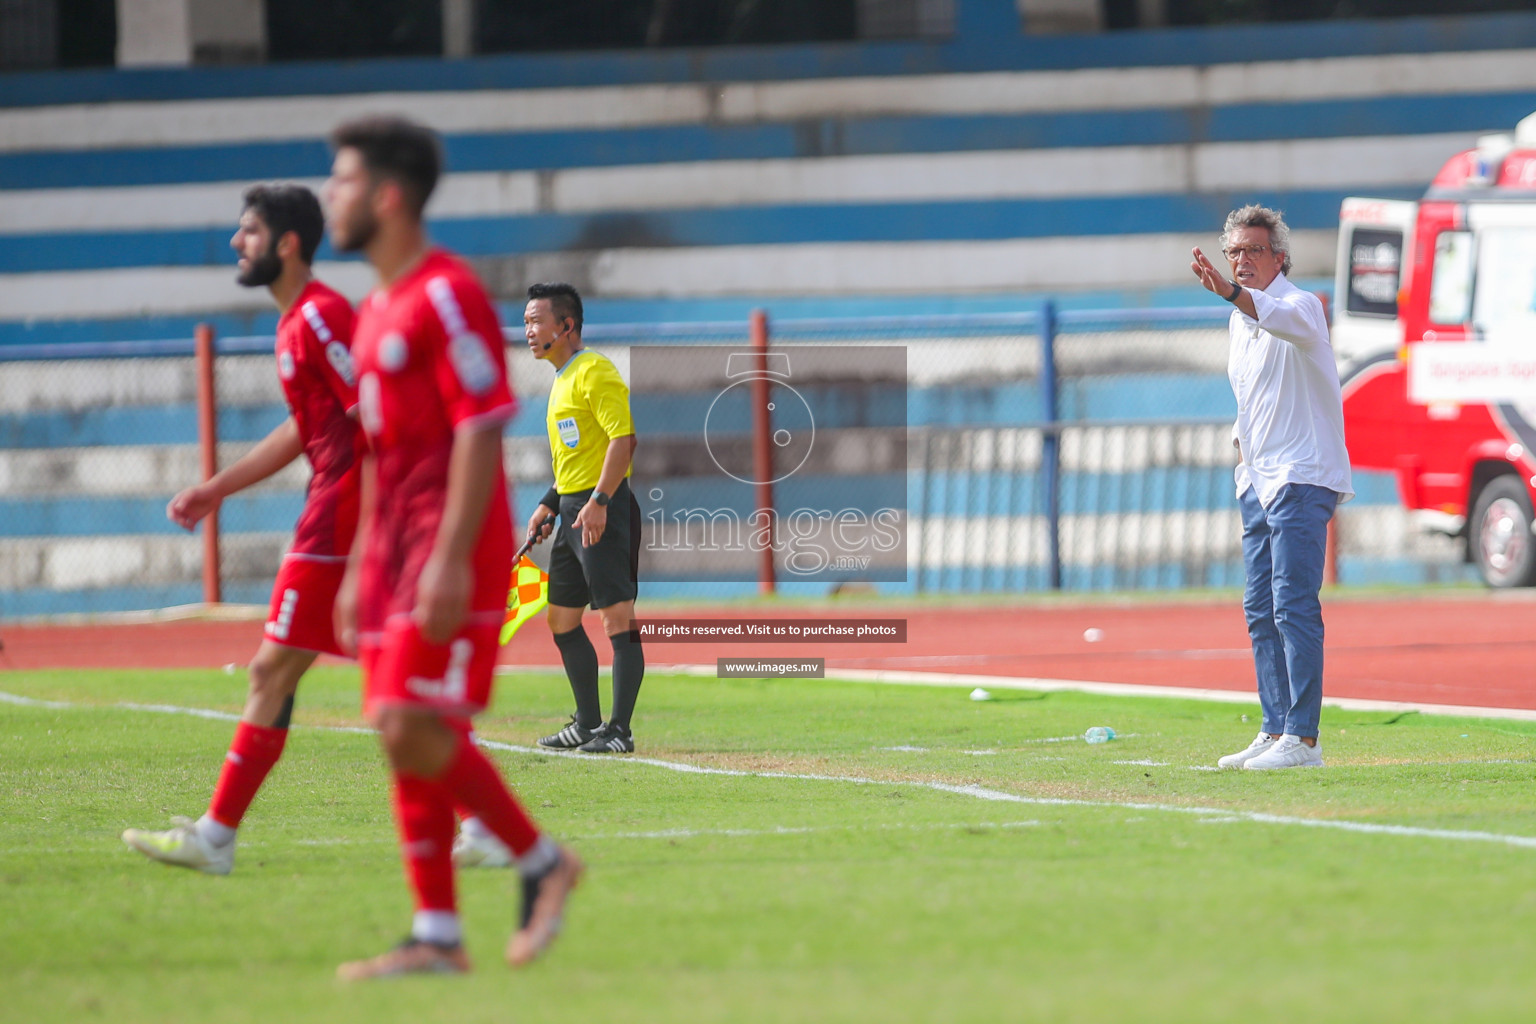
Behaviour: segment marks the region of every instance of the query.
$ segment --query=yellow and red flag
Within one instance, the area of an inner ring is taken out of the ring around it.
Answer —
[[[500,643],[504,645],[508,643],[524,623],[546,607],[548,600],[548,575],[524,553],[514,567],[507,601],[504,621],[500,634]]]

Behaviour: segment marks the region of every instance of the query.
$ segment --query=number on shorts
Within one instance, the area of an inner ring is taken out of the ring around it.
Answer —
[[[454,703],[461,703],[466,699],[468,680],[468,669],[474,653],[474,644],[470,639],[461,637],[453,641],[450,646],[450,657],[444,677],[443,697],[447,701]]]

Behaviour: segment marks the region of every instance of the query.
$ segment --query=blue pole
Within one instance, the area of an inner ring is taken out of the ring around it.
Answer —
[[[1047,300],[1040,307],[1038,328],[1041,347],[1041,368],[1040,383],[1045,430],[1042,449],[1042,472],[1044,477],[1047,524],[1049,585],[1052,590],[1062,590],[1062,570],[1060,546],[1060,446],[1057,377],[1054,347],[1056,332],[1056,309],[1053,301]]]

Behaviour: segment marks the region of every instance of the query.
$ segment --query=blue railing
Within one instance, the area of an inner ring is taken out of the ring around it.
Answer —
[[[905,489],[911,551],[907,584],[880,585],[883,590],[1107,589],[1224,585],[1239,577],[1226,429],[1232,400],[1224,376],[1226,306],[1152,309],[1064,310],[1049,302],[1019,312],[847,318],[790,318],[770,323],[775,345],[876,342],[907,345],[912,376],[906,397],[908,462],[836,471],[869,473],[863,493],[886,504]],[[192,357],[192,339],[0,346],[12,405],[0,409],[9,492],[0,501],[0,555],[0,612],[0,616],[140,608],[196,588],[176,567],[196,562],[161,512],[168,497],[195,478],[196,414],[190,395],[174,391],[190,373],[155,362]],[[268,584],[303,489],[302,473],[229,502],[225,527],[226,565],[242,566],[225,591],[247,597]],[[1343,579],[1356,582],[1463,578],[1454,551],[1374,550],[1374,538],[1394,534],[1375,523],[1344,534]],[[285,414],[269,360],[246,358],[220,364],[221,387],[237,399],[223,410],[221,437],[236,443],[253,441]],[[748,337],[745,321],[589,325],[584,336],[595,345],[740,344]],[[525,407],[508,436],[509,463],[523,473],[516,492],[525,507],[546,487],[548,465],[538,396],[525,391]],[[645,454],[662,451],[669,426],[683,430],[707,403],[687,391],[633,398]],[[718,479],[674,462],[650,466],[640,497],[653,483],[706,508],[731,504]],[[1358,498],[1340,518],[1400,515],[1390,480],[1357,473]],[[890,410],[881,404],[827,419],[839,429],[888,429]],[[729,594],[737,590],[653,577],[646,590],[652,597]],[[271,353],[272,338],[256,335],[218,339],[219,357],[255,357]],[[811,500],[821,482],[811,476],[786,483],[780,501]],[[157,381],[153,400],[108,385],[142,378]],[[80,365],[83,360],[150,361],[132,373]],[[1188,342],[1200,347],[1200,359],[1181,361]],[[523,381],[543,367],[518,366]]]

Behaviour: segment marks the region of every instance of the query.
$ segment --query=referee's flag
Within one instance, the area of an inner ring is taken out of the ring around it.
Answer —
[[[524,623],[546,607],[548,600],[548,574],[524,554],[514,567],[507,601],[505,618],[500,634],[500,644],[507,644]]]

